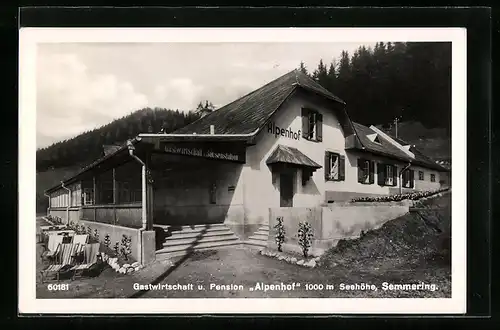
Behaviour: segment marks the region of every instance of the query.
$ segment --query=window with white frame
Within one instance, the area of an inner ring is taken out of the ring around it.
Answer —
[[[315,112],[310,112],[308,116],[309,128],[308,133],[309,131],[309,139],[314,140],[316,140],[317,126],[317,113]]]
[[[403,173],[403,187],[408,188],[413,188],[414,186],[414,171],[409,169],[406,169]]]
[[[93,205],[94,203],[94,196],[93,189],[91,188],[84,188],[83,191],[83,204],[86,205]]]
[[[436,182],[436,179],[435,174],[431,174],[430,177],[430,181],[432,182]]]
[[[424,172],[423,171],[419,171],[418,174],[419,176],[419,180],[422,181],[424,180]]]
[[[374,162],[366,159],[358,159],[358,182],[364,184],[370,184],[374,183]]]
[[[318,142],[322,141],[322,123],[323,121],[322,114],[317,111],[311,109],[303,108],[302,111],[302,136],[309,141],[313,141]]]
[[[325,154],[325,179],[328,181],[345,181],[345,156],[341,155],[337,153],[326,151]]]
[[[394,179],[394,166],[392,165],[386,165],[385,172],[386,173],[385,180],[385,184],[388,185],[393,185],[395,184]]]

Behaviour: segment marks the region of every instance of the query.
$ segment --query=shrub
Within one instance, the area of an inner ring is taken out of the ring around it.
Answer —
[[[92,237],[92,230],[90,226],[87,226],[87,231],[86,231],[90,238],[91,235]]]
[[[313,235],[312,228],[310,224],[306,222],[305,223],[301,222],[299,224],[298,235],[298,239],[299,237],[298,243],[302,250],[304,257],[306,258],[308,257],[308,253],[312,243],[312,239]]]
[[[276,230],[275,238],[278,246],[278,251],[282,252],[282,244],[284,243],[285,239],[285,229],[283,223],[283,217],[277,217],[277,222],[275,226],[274,227]]]
[[[113,249],[115,253],[116,258],[117,257],[119,256],[120,248],[120,243],[118,242],[116,242],[113,248]]]
[[[389,202],[407,200],[419,200],[419,199],[435,195],[444,191],[450,190],[448,188],[439,188],[441,189],[430,191],[423,191],[401,194],[391,195],[387,196],[371,197],[361,197],[352,199],[351,202]]]
[[[124,234],[122,237],[121,244],[121,249],[120,251],[125,260],[128,260],[128,257],[131,253],[131,237],[129,237]]]
[[[106,234],[104,240],[104,244],[106,248],[110,248],[111,243],[109,234]]]
[[[95,229],[94,232],[94,238],[98,243],[99,241],[99,234],[97,229]]]

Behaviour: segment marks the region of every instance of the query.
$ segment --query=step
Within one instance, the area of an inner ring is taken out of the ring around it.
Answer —
[[[205,237],[220,236],[233,235],[233,233],[231,230],[227,229],[228,230],[223,230],[204,232],[206,233],[198,232],[180,232],[173,235],[165,238],[165,242],[174,240],[192,238],[200,238]]]
[[[193,247],[189,244],[185,245],[171,246],[165,247],[162,249],[156,251],[156,254],[167,254],[170,256],[174,256],[174,254],[181,252],[188,253],[191,248],[196,251],[198,250],[209,249],[223,246],[238,245],[242,243],[236,238],[229,240],[217,241],[201,242]]]
[[[259,247],[267,247],[267,241],[255,240],[251,238],[250,238],[244,242],[245,245],[249,245]]]
[[[266,232],[258,231],[256,232],[252,235],[257,236],[265,236],[267,238],[269,236],[269,232]]]
[[[163,247],[171,246],[186,245],[190,245],[194,243],[210,242],[228,240],[238,240],[239,238],[231,232],[229,234],[212,236],[197,238],[196,237],[192,238],[182,238],[169,240],[165,240],[163,243]]]
[[[171,232],[183,231],[188,230],[198,230],[209,229],[224,228],[228,228],[225,224],[221,223],[223,224],[208,224],[192,225],[194,226],[188,225],[177,226],[171,225],[167,225],[155,224],[154,227],[157,227],[162,228],[166,231],[167,231],[171,228],[176,229]]]

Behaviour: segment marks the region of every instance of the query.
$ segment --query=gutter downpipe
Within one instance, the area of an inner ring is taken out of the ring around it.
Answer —
[[[411,164],[411,162],[410,162],[400,171],[399,176],[399,192],[401,195],[402,191],[402,176],[403,172],[409,168],[410,168]]]
[[[49,205],[47,209],[47,215],[48,217],[50,213],[51,203],[51,199],[50,195],[48,195],[44,190],[44,196],[48,198],[49,200]]]
[[[140,261],[139,262],[143,265],[143,250],[142,233],[146,230],[147,226],[146,196],[146,164],[136,155],[134,153],[135,148],[130,140],[127,140],[127,146],[129,151],[129,155],[133,158],[139,163],[141,164],[142,168],[141,178],[142,184],[142,225],[139,230],[140,252],[139,257]]]
[[[68,203],[66,209],[67,220],[67,224],[69,224],[69,210],[71,203],[71,190],[65,186],[63,181],[61,181],[61,187],[67,191],[68,191]]]

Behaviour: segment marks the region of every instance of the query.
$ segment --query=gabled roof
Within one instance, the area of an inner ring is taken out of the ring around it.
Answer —
[[[309,167],[315,169],[321,168],[322,167],[297,149],[292,147],[282,145],[278,145],[276,148],[266,161],[267,164],[272,164],[279,163],[290,164],[300,166]]]
[[[298,88],[302,88],[342,104],[346,104],[341,99],[331,93],[305,74],[298,70],[294,70],[274,80],[254,91],[218,109],[188,125],[176,130],[171,134],[210,134],[210,125],[214,125],[215,134],[247,134],[254,133],[262,128],[268,120],[277,110],[284,101]]]
[[[412,158],[406,153],[381,135],[376,135],[381,143],[376,143],[369,138],[370,135],[377,134],[372,129],[359,123],[353,122],[353,125],[358,139],[361,144],[361,149],[369,152],[398,160],[412,162],[413,164],[434,169],[441,171],[449,171],[446,168],[438,164],[429,157],[425,155],[418,149],[414,145],[410,146],[409,151],[414,154],[415,158]],[[391,138],[401,145],[402,147],[410,145],[409,143],[398,138],[388,135]]]

